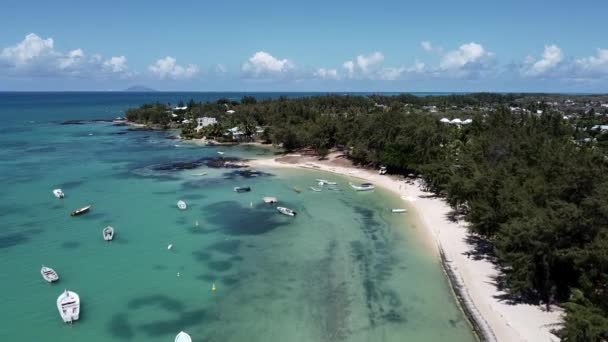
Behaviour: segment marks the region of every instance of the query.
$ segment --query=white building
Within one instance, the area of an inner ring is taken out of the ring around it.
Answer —
[[[198,131],[204,127],[211,126],[209,125],[217,124],[217,119],[213,117],[200,117],[198,118],[197,119],[197,125],[196,130]]]
[[[173,108],[174,111],[183,110],[187,110],[188,108],[187,106],[183,106],[181,107],[177,106]]]
[[[233,114],[236,112],[233,110],[227,110],[226,113],[229,114]]]

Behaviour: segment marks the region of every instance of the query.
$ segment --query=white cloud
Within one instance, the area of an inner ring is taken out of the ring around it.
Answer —
[[[601,49],[601,48],[597,50],[596,56],[591,56],[578,59],[575,61],[575,65],[580,73],[592,78],[601,76],[605,76],[608,72],[608,49]]]
[[[423,50],[428,51],[432,51],[433,49],[432,43],[428,41],[422,41],[420,44],[423,49]]]
[[[357,77],[366,78],[372,78],[377,75],[378,71],[381,70],[382,65],[384,60],[384,55],[379,52],[374,52],[367,55],[358,55],[354,60],[350,60],[343,63],[343,68],[345,68],[347,73],[348,77],[353,78]]]
[[[170,56],[167,56],[156,61],[155,64],[148,66],[149,71],[160,79],[185,79],[190,78],[194,76],[200,71],[198,65],[190,64],[186,66],[182,66],[177,63],[176,59]]]
[[[483,46],[474,42],[462,45],[456,50],[450,51],[443,56],[440,65],[441,68],[446,70],[461,69],[469,65],[476,64],[484,61],[485,59],[493,57],[493,53],[486,51]]]
[[[338,73],[336,69],[331,69],[319,68],[314,74],[313,76],[323,79],[337,79],[339,78]]]
[[[353,61],[347,61],[343,63],[343,69],[344,67],[347,71],[348,77],[353,77],[354,75],[355,69],[355,65]]]
[[[260,78],[280,76],[294,69],[293,63],[287,59],[279,59],[264,51],[258,51],[253,55],[241,66],[241,70],[246,77]]]
[[[88,57],[82,49],[75,49],[66,53],[54,49],[54,40],[50,38],[44,39],[31,32],[20,42],[13,46],[3,48],[0,53],[0,68],[5,68],[8,74],[33,77],[105,77],[117,73],[120,77],[129,75],[125,57],[112,57],[104,61],[102,57],[98,55]],[[115,67],[107,67],[113,65]]]
[[[537,60],[531,57],[528,57],[524,65],[523,74],[526,76],[538,76],[543,75],[554,69],[559,66],[563,59],[563,54],[561,49],[556,45],[549,45],[545,47],[541,59]]]

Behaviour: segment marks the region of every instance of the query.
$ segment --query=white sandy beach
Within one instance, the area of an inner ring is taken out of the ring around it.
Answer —
[[[467,242],[466,222],[454,222],[448,219],[448,214],[451,210],[446,202],[423,191],[417,182],[408,183],[397,177],[379,175],[376,171],[353,166],[350,162],[333,154],[326,160],[320,161],[313,157],[305,157],[294,155],[276,159],[257,159],[246,163],[253,167],[274,167],[309,168],[359,178],[396,193],[404,200],[410,213],[423,229],[423,234],[438,253],[442,249],[448,265],[457,280],[463,287],[464,301],[469,303],[469,309],[474,315],[481,316],[480,323],[482,329],[490,330],[490,341],[494,338],[498,341],[532,341],[536,342],[559,341],[557,337],[549,332],[561,322],[562,311],[556,307],[550,312],[545,311],[544,307],[524,304],[511,304],[498,298],[502,293],[496,288],[494,279],[500,274],[494,264],[486,259],[467,256],[475,248]]]

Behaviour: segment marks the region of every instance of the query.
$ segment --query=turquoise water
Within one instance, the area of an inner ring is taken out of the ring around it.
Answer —
[[[2,297],[0,340],[48,341],[171,341],[180,330],[187,331],[197,341],[475,341],[472,332],[455,303],[437,259],[427,250],[414,226],[407,223],[407,216],[391,214],[389,208],[398,206],[398,198],[381,190],[361,194],[348,190],[346,178],[311,171],[263,169],[254,177],[235,169],[213,168],[203,165],[191,170],[172,170],[172,163],[190,161],[203,162],[223,151],[227,157],[251,158],[272,156],[274,150],[239,147],[201,147],[171,139],[169,132],[132,131],[106,123],[61,125],[57,122],[67,118],[98,118],[105,109],[109,117],[120,116],[120,104],[97,106],[88,98],[86,107],[77,99],[51,110],[33,98],[27,113],[6,104],[0,112],[3,117],[12,116],[0,128],[0,252],[0,286]],[[79,293],[82,303],[81,319],[71,326],[62,323],[54,303],[64,287]],[[273,206],[263,204],[262,196],[277,196],[281,204],[299,212],[296,218],[279,215]],[[322,176],[339,182],[338,191],[311,192],[306,189]],[[60,274],[60,281],[54,284],[45,283],[38,272],[42,264],[52,267]],[[109,224],[116,228],[115,241],[105,243],[100,230]],[[80,217],[69,217],[70,210],[92,203],[92,211]],[[50,191],[59,186],[67,194],[63,200],[56,199]],[[250,193],[235,194],[233,186],[252,186]],[[180,212],[175,203],[182,198],[190,207]],[[294,185],[304,190],[299,194],[291,190]]]

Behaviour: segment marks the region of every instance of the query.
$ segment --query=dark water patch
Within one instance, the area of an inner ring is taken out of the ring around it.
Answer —
[[[145,307],[152,306],[161,308],[168,311],[175,312],[182,312],[184,307],[183,303],[178,300],[162,294],[154,295],[141,297],[133,299],[128,302],[127,307],[131,310],[136,310]]]
[[[81,242],[75,241],[66,241],[61,244],[61,247],[67,249],[74,249],[79,248],[82,244]]]
[[[219,232],[222,230],[214,228],[212,229],[200,226],[197,227],[195,226],[191,227],[188,227],[187,229],[189,233],[196,235],[205,235]]]
[[[198,310],[190,311],[180,313],[176,318],[162,321],[154,321],[139,326],[139,328],[145,332],[149,336],[175,335],[175,332],[182,330],[186,327],[198,325],[210,320],[210,318],[206,310],[202,309]]]
[[[13,134],[18,133],[29,132],[33,131],[33,127],[23,126],[10,126],[8,127],[0,127],[0,134]],[[3,143],[3,147],[4,145],[6,143]]]
[[[209,275],[207,274],[203,274],[196,277],[196,279],[202,280],[202,281],[210,283],[214,282],[217,278],[217,276]]]
[[[260,177],[267,177],[274,176],[274,174],[269,173],[265,172],[246,169],[244,170],[236,170],[229,172],[223,173],[224,180],[225,179],[233,180],[236,179],[248,179]]]
[[[28,230],[22,231],[14,233],[11,233],[0,236],[0,249],[3,249],[12,247],[26,243],[31,240],[31,237],[42,232],[42,229],[30,229]]]
[[[231,257],[230,256],[229,260],[235,262],[237,262],[244,261],[244,257],[243,257],[239,255],[235,255]]]
[[[222,277],[221,280],[222,284],[226,285],[227,286],[233,286],[239,283],[241,281],[235,276],[224,276],[226,277]]]
[[[178,217],[180,218],[176,219],[176,224],[179,225],[185,225],[187,223],[187,219],[184,217]],[[173,209],[173,206],[172,207]]]
[[[226,271],[232,268],[232,262],[228,261],[209,261],[208,263],[207,261],[207,266],[211,269],[215,271],[222,272]]]
[[[58,186],[56,187],[63,189],[73,189],[78,187],[82,185],[86,181],[82,180],[72,180],[74,181],[69,181],[58,184]]]
[[[394,310],[389,310],[389,311],[385,313],[380,317],[385,321],[390,323],[394,323],[401,324],[406,323],[407,321],[404,316],[400,313]]]
[[[85,124],[85,121],[83,120],[66,120],[61,122],[60,125],[81,125]]]
[[[181,196],[181,199],[186,200],[199,200],[204,199],[208,196],[204,196],[206,195],[195,193],[197,194],[185,194]]]
[[[120,135],[124,135],[129,133],[126,131],[119,131],[117,132],[111,132],[107,134],[111,136]]]
[[[218,182],[218,180],[217,179],[209,178],[201,178],[203,179],[190,180],[186,181],[181,184],[181,187],[182,191],[186,191],[195,189],[200,188],[207,188],[211,186],[215,186]]]
[[[205,261],[205,262],[211,259],[212,255],[204,250],[199,250],[201,251],[196,251],[192,253],[194,256],[196,260],[201,261]]]
[[[45,146],[47,147],[37,147],[29,148],[24,151],[27,153],[48,153],[57,151],[57,148],[49,146]]]
[[[217,242],[212,244],[207,248],[208,250],[217,251],[227,254],[231,254],[232,255],[237,254],[239,250],[241,245],[241,241],[237,239],[233,239],[231,240],[226,240]]]
[[[255,209],[241,206],[241,204],[235,201],[223,201],[204,206],[203,211],[206,215],[206,220],[216,226],[221,228],[224,233],[231,235],[257,235],[266,233],[289,223],[291,221],[284,218],[279,218],[279,213],[273,208]]]
[[[157,264],[153,266],[153,269],[158,270],[166,270],[167,268],[167,266],[165,265]]]
[[[96,212],[91,213],[89,212],[90,213],[86,213],[76,216],[72,218],[90,221],[97,220],[101,220],[105,218],[107,218],[110,216],[106,213]]]
[[[113,337],[121,339],[132,339],[134,336],[134,332],[132,326],[129,324],[128,315],[124,313],[114,314],[113,316],[107,325],[107,329]]]

